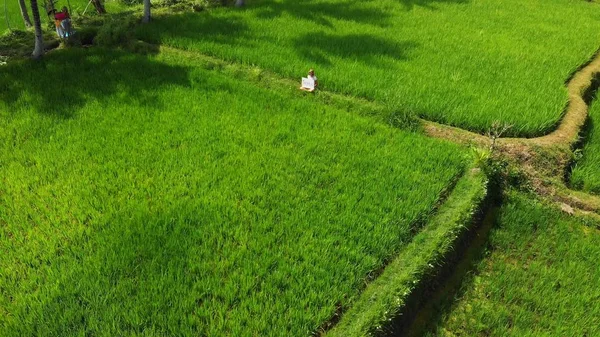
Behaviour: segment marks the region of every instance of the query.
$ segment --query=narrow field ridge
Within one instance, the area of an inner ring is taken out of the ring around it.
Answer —
[[[476,220],[488,196],[487,183],[484,173],[474,168],[466,172],[439,211],[410,243],[385,269],[382,274],[370,283],[350,309],[341,316],[341,320],[330,330],[325,332],[323,336],[348,336],[389,335],[403,329],[412,320],[415,309],[421,305],[420,295],[425,294],[431,282],[438,277],[442,266],[448,264],[449,256],[455,253],[460,241],[475,227]]]
[[[593,88],[594,77],[600,75],[600,53],[596,53],[592,61],[575,73],[569,81],[567,86],[569,101],[566,111],[557,128],[552,132],[544,136],[533,138],[502,138],[498,140],[498,144],[505,147],[520,146],[535,146],[546,147],[556,145],[561,145],[572,146],[578,139],[580,130],[585,123],[588,113],[588,106],[585,100],[586,93]],[[489,137],[466,130],[421,119],[422,124],[427,134],[434,137],[441,138],[465,144],[485,144],[489,143]]]
[[[567,85],[569,101],[566,111],[557,128],[549,134],[540,137],[528,138],[507,137],[498,139],[499,145],[509,147],[517,145],[522,146],[529,146],[533,145],[543,147],[555,145],[566,145],[570,146],[577,141],[579,133],[587,118],[588,106],[584,98],[588,90],[592,87],[594,77],[600,75],[600,53],[596,53],[592,60],[573,75]],[[271,80],[264,83],[268,88],[275,84],[296,87],[298,82],[267,70],[243,65],[235,62],[230,62],[195,51],[191,51],[162,45],[158,47],[162,53],[176,53],[180,56],[184,56],[201,59],[205,62],[223,67],[236,65],[236,69],[244,72],[261,73],[268,73]],[[426,133],[433,137],[445,139],[463,144],[476,144],[481,145],[489,143],[489,138],[485,135],[423,119],[420,120]],[[367,105],[371,108],[376,108],[380,104],[364,98],[358,98],[337,93],[320,90],[319,93],[328,96],[346,97],[356,105]]]
[[[569,189],[565,183],[565,174],[572,163],[573,155],[573,150],[581,139],[581,132],[585,126],[588,117],[589,105],[594,93],[598,89],[600,74],[600,52],[597,52],[591,61],[580,68],[570,79],[567,84],[569,100],[565,113],[556,130],[547,135],[535,138],[498,138],[496,142],[496,150],[506,158],[516,163],[526,174],[533,190],[539,195],[560,205],[574,208],[586,212],[600,213],[600,197]],[[488,147],[492,144],[490,137],[465,130],[425,120],[420,121],[427,135],[457,143],[479,147]]]
[[[579,134],[587,119],[589,94],[595,90],[598,83],[594,79],[600,76],[600,53],[596,53],[594,57],[571,76],[567,84],[569,99],[565,114],[556,130],[547,135],[535,138],[499,138],[496,144],[499,151],[526,167],[537,193],[559,203],[564,203],[572,207],[583,211],[600,213],[600,197],[568,189],[564,183],[563,176],[571,161],[572,149],[579,140]],[[291,91],[297,91],[297,81],[260,68],[227,61],[195,51],[191,51],[161,45],[157,47],[163,55],[175,55],[200,62],[208,68],[231,73],[245,78],[267,88],[284,88]],[[384,122],[393,123],[393,114],[390,108],[369,100],[332,92],[320,90],[313,96],[322,103],[353,111],[360,114],[376,116]],[[420,119],[421,125],[427,135],[456,143],[478,147],[488,147],[491,141],[488,136],[451,126]],[[548,185],[545,178],[549,175],[561,178]],[[544,157],[554,156],[551,165]]]

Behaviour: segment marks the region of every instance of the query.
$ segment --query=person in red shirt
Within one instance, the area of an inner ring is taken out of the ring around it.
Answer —
[[[68,11],[65,12],[63,8],[63,11],[54,14],[54,16],[55,20],[62,21],[68,18]]]
[[[58,36],[62,38],[65,38],[69,36],[71,28],[70,23],[70,16],[67,8],[63,7],[61,12],[55,12],[54,16],[56,29]]]

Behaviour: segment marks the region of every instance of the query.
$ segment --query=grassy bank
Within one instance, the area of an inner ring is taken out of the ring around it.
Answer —
[[[355,304],[343,315],[341,321],[325,336],[375,336],[395,331],[391,335],[402,334],[401,328],[396,328],[408,323],[430,284],[440,275],[440,271],[459,247],[467,232],[472,231],[477,217],[482,208],[487,206],[483,204],[487,193],[485,175],[477,169],[472,169],[462,177],[446,201],[427,225],[395,259],[375,281],[367,287]]]
[[[597,286],[600,281],[600,272],[597,262],[600,258],[600,235],[598,225],[587,220],[567,216],[556,209],[541,204],[528,196],[513,193],[502,208],[496,228],[492,229],[488,253],[478,265],[476,271],[464,285],[462,294],[444,315],[434,331],[425,336],[595,336],[600,334],[600,326],[598,320],[600,316],[600,291]]]
[[[592,103],[589,112],[589,124],[587,127],[588,132],[586,136],[586,140],[585,145],[582,151],[582,157],[577,162],[571,173],[571,184],[573,188],[596,194],[600,194],[600,130],[600,104],[597,100]]]
[[[593,33],[600,29],[597,4],[579,0],[526,1],[508,0],[397,1],[393,0],[370,1],[324,0],[291,1],[275,0],[255,0],[244,10],[223,9],[207,12],[158,17],[153,24],[138,28],[137,36],[145,40],[209,54],[223,59],[255,65],[272,70],[286,77],[298,79],[311,67],[316,68],[323,89],[373,99],[426,118],[482,132],[496,119],[514,125],[510,133],[531,136],[549,132],[559,120],[567,99],[564,82],[577,67],[588,60],[600,46],[600,35]]]
[[[326,106],[319,105],[316,96],[262,89],[191,65],[171,64],[157,56],[142,56],[101,49],[55,51],[39,63],[23,62],[0,67],[0,254],[0,335],[72,336],[90,334],[100,336],[130,335],[306,336],[332,317],[340,305],[349,306],[360,293],[369,274],[400,251],[414,236],[447,185],[463,171],[463,154],[457,147]]]

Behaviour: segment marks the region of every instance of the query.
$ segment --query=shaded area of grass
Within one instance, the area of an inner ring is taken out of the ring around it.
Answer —
[[[4,32],[10,28],[14,30],[21,30],[26,29],[22,18],[18,1],[6,0],[7,8],[9,26],[8,27],[4,7],[4,3],[0,3],[0,33]],[[88,4],[89,0],[70,0],[68,2],[65,0],[56,1],[56,7],[59,11],[64,6],[69,7],[69,2],[70,3],[72,17],[77,20],[83,17],[83,12]],[[54,23],[49,20],[42,1],[38,1],[40,16],[43,28],[48,28],[48,32],[53,32]],[[119,0],[109,0],[104,3],[108,13],[113,13],[123,11],[130,7],[124,5],[119,2]],[[86,12],[86,17],[96,17],[98,16],[93,5],[90,5]],[[30,1],[26,0],[25,2],[29,12],[30,19],[33,20]]]
[[[14,30],[1,35],[0,36],[0,56],[10,58],[20,58],[29,57],[33,51],[34,47],[34,35],[33,31]],[[58,38],[56,37],[55,33],[45,32],[44,33],[45,48],[56,48],[59,44]]]
[[[331,28],[335,27],[334,22],[339,20],[343,20],[379,26],[388,26],[393,18],[393,13],[385,11],[375,7],[358,6],[354,3],[348,2],[338,3],[331,1],[306,0],[302,1],[285,0],[281,1],[258,1],[260,5],[256,16],[261,19],[272,20],[279,18],[284,15],[289,16],[302,21],[309,21],[315,24]]]
[[[431,285],[431,291],[427,295],[420,298],[422,305],[416,312],[409,313],[410,317],[415,317],[404,326],[402,332],[404,336],[411,337],[422,336],[432,326],[432,322],[437,322],[441,313],[441,308],[447,307],[455,298],[465,280],[469,278],[477,264],[481,262],[488,240],[490,231],[495,224],[499,209],[499,206],[492,206],[487,211],[479,227],[471,233],[470,237],[465,240],[464,245],[455,250],[453,255],[456,260],[456,264],[446,266],[446,271],[445,278],[441,278]]]
[[[349,306],[363,289],[367,277],[411,241],[415,227],[428,218],[443,189],[463,171],[462,153],[458,147],[325,106],[310,96],[257,88],[248,82],[231,79],[189,64],[170,64],[168,57],[131,55],[121,52],[92,49],[73,51],[57,51],[47,56],[42,63],[14,63],[0,68],[0,76],[21,85],[1,86],[0,145],[0,286],[0,335],[72,336],[159,335],[263,336],[308,335],[332,316],[340,305]],[[68,80],[53,86],[66,64],[71,64]]]
[[[136,34],[140,39],[204,53],[230,61],[257,65],[289,78],[299,78],[310,68],[316,68],[323,89],[376,100],[404,111],[411,111],[429,119],[481,132],[486,131],[495,119],[514,125],[510,135],[539,135],[552,130],[560,118],[567,99],[563,81],[581,64],[588,60],[597,49],[600,41],[595,34],[579,34],[583,31],[598,31],[600,24],[590,7],[597,5],[578,0],[535,1],[524,3],[520,1],[402,1],[392,0],[372,1],[320,0],[300,1],[262,0],[253,2],[244,10],[223,9],[174,17],[158,17],[152,25],[139,27]],[[573,21],[581,22],[581,27],[572,26]],[[226,30],[231,22],[236,26]]]
[[[187,68],[168,65],[141,57],[107,49],[95,49],[91,51],[75,50],[68,53],[61,53],[47,61],[33,62],[25,61],[16,63],[1,69],[0,86],[0,105],[4,106],[5,116],[14,117],[21,112],[19,107],[26,106],[37,112],[63,118],[73,117],[82,107],[92,101],[101,102],[108,110],[113,104],[114,95],[120,95],[119,104],[130,104],[138,106],[152,106],[163,109],[162,103],[158,100],[155,92],[172,85],[186,86],[189,82]],[[146,81],[141,81],[141,74]]]
[[[378,37],[365,34],[355,34],[344,36],[329,35],[321,31],[322,32],[308,33],[299,37],[294,42],[298,55],[306,60],[309,64],[332,65],[335,59],[340,57],[374,67],[378,67],[385,68],[393,65],[392,59],[397,60],[401,60],[406,58],[411,49],[417,47],[416,43],[410,41],[400,42],[395,42]]]
[[[160,24],[147,25],[148,29],[153,30],[147,34],[143,34],[144,41],[152,43],[160,44],[162,40],[161,35],[155,33],[161,30],[161,26],[164,25],[171,27],[176,27],[178,36],[183,41],[189,43],[200,40],[210,40],[212,43],[226,45],[251,46],[252,42],[247,35],[249,28],[245,20],[235,17],[227,18],[215,16],[208,13],[185,13],[178,15],[173,15],[166,13],[158,14],[155,18]]]
[[[590,105],[589,115],[589,119],[586,126],[585,144],[582,150],[579,154],[582,156],[576,163],[571,172],[570,179],[570,183],[573,188],[596,194],[600,194],[600,138],[598,134],[598,121],[600,117],[600,102],[596,100]],[[597,80],[600,81],[600,73]]]
[[[600,315],[600,291],[597,286],[600,281],[600,271],[596,265],[600,257],[600,232],[595,224],[589,224],[587,219],[579,219],[567,216],[556,209],[543,205],[526,195],[511,193],[501,211],[497,226],[491,233],[488,254],[477,266],[477,271],[469,277],[460,296],[442,316],[435,329],[425,336],[595,336],[600,334],[598,319]]]
[[[470,2],[469,0],[398,0],[407,10],[412,10],[417,7],[425,8],[429,10],[438,10],[440,5],[448,4],[453,3],[462,4],[466,4]]]

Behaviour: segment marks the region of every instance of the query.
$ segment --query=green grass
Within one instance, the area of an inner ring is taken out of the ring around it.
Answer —
[[[596,194],[600,194],[600,133],[598,130],[598,122],[600,118],[600,104],[597,100],[590,106],[589,119],[587,128],[588,132],[585,145],[583,149],[583,156],[576,164],[571,173],[571,184],[574,188],[589,192]]]
[[[551,131],[559,120],[568,98],[563,83],[577,67],[589,59],[600,46],[600,37],[593,33],[600,29],[600,12],[597,4],[579,0],[524,1],[512,0],[389,0],[367,1],[332,0],[256,0],[243,10],[223,9],[206,12],[159,17],[150,25],[139,27],[137,35],[144,40],[208,54],[228,60],[256,65],[298,80],[313,66],[323,89],[373,99],[404,111],[412,112],[429,119],[482,132],[487,130],[494,120],[515,124],[510,133],[531,136]]]
[[[598,320],[600,316],[600,270],[597,265],[600,258],[600,226],[590,227],[587,220],[567,216],[556,209],[541,204],[528,196],[513,193],[501,210],[497,226],[490,234],[489,253],[479,264],[475,273],[465,287],[466,291],[443,317],[435,332],[425,336],[520,336],[600,336]]]
[[[344,337],[349,336],[380,336],[389,329],[389,322],[412,310],[410,302],[410,297],[422,295],[423,288],[427,290],[439,269],[455,251],[459,242],[467,231],[471,230],[474,223],[474,216],[483,205],[484,199],[487,193],[485,174],[479,170],[473,169],[466,173],[458,182],[451,194],[428,224],[396,258],[390,263],[379,277],[367,287],[360,297],[342,317],[340,322],[330,331],[326,335],[331,337],[336,336]]]
[[[444,188],[463,171],[463,153],[458,147],[385,125],[373,119],[318,104],[319,98],[294,91],[268,90],[181,62],[171,62],[168,55],[142,56],[100,49],[55,51],[40,62],[18,62],[0,68],[0,329],[2,336],[199,336],[306,336],[332,317],[338,305],[348,306],[359,295],[369,274],[403,249],[428,217]]]
[[[23,30],[25,27],[17,0],[6,0],[6,10],[5,12],[4,2],[0,3],[0,33],[4,32],[10,28],[12,29]],[[90,0],[70,0],[71,10],[74,18],[79,18]],[[116,0],[107,0],[105,3],[106,10],[110,13],[120,12],[128,8],[128,7],[121,4]],[[42,26],[45,27],[49,25],[47,16],[44,9],[42,0],[38,0],[38,2]],[[95,8],[90,3],[85,16],[95,16],[96,14]],[[69,6],[67,0],[58,0],[56,7],[59,11],[64,6]],[[30,15],[30,19],[33,20],[31,13],[31,5],[29,0],[25,0]],[[55,25],[52,21],[51,26]],[[8,26],[7,23],[7,16],[8,18]]]

